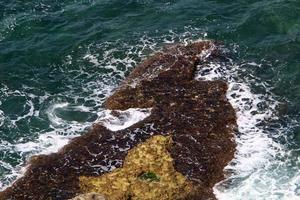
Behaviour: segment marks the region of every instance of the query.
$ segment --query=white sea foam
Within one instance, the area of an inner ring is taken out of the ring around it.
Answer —
[[[6,38],[7,34],[8,34],[13,31],[14,31],[14,30],[17,25],[17,20],[15,15],[5,16],[4,14],[4,16],[0,22],[0,41],[4,40]]]
[[[294,200],[299,199],[300,193],[299,189],[300,183],[300,173],[296,166],[299,166],[300,162],[291,156],[289,156],[290,152],[283,144],[273,139],[285,134],[287,130],[282,127],[278,127],[277,130],[272,132],[268,131],[268,127],[271,120],[277,120],[276,107],[278,103],[272,96],[267,85],[249,74],[241,77],[240,72],[245,72],[247,68],[251,68],[251,66],[260,66],[255,63],[244,63],[238,66],[232,62],[227,62],[226,64],[218,63],[208,63],[205,67],[200,69],[198,79],[210,80],[223,79],[229,83],[229,88],[227,94],[227,98],[236,110],[239,132],[235,138],[237,145],[235,157],[225,169],[226,179],[215,186],[214,191],[218,199],[223,200],[240,200],[244,199],[251,200],[262,200],[266,199],[277,200]],[[250,84],[258,84],[264,87],[266,92],[262,94],[252,92]],[[295,169],[290,169],[293,164]]]
[[[104,115],[100,120],[99,118],[99,123],[101,123],[109,129],[113,131],[116,131],[124,129],[131,126],[136,123],[148,117],[151,113],[151,109],[150,109],[131,108],[124,111],[113,111],[118,113],[116,117],[111,110],[106,110],[104,111]]]
[[[63,119],[59,118],[56,113],[55,111],[59,108],[64,108],[68,106],[70,104],[66,102],[62,102],[64,103],[57,103],[53,105],[52,105],[48,108],[47,113],[48,118],[52,124],[52,125],[57,126],[62,124],[63,123]]]
[[[77,135],[68,135],[66,136],[55,133],[55,131],[54,131],[46,133],[40,135],[37,140],[28,142],[26,143],[20,143],[15,145],[14,147],[16,151],[21,153],[21,155],[24,154],[28,154],[28,153],[32,155],[37,153],[40,154],[49,154],[55,152],[56,152],[62,147],[68,143],[70,139],[75,137]]]
[[[5,117],[3,112],[4,111],[0,110],[0,128],[4,123]]]

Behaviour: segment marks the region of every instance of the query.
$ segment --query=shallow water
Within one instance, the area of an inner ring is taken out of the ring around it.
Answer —
[[[154,51],[169,43],[176,42],[186,42],[201,39],[212,39],[224,42],[224,50],[231,60],[226,63],[212,63],[199,71],[200,78],[208,80],[216,78],[221,78],[228,81],[230,88],[227,96],[237,111],[239,130],[236,140],[238,145],[236,157],[226,169],[227,179],[214,188],[219,199],[291,199],[300,199],[300,126],[300,2],[296,0],[230,1],[207,1],[187,0],[175,1],[132,0],[126,2],[118,0],[66,0],[62,1],[32,0],[28,1],[2,0],[0,4],[0,177],[2,189],[7,186],[21,174],[25,161],[33,154],[55,152],[71,138],[83,133],[85,129],[95,122],[108,117],[108,112],[103,110],[102,102],[137,63]],[[145,112],[137,111],[138,115],[147,116]],[[119,127],[128,122],[116,122]],[[135,119],[131,112],[129,119]]]

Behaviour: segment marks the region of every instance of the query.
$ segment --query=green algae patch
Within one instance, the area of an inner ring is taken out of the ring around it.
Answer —
[[[80,185],[82,192],[94,192],[102,194],[109,200],[125,200],[129,199],[136,200],[141,199],[145,200],[150,199],[182,199],[194,190],[193,184],[189,181],[181,174],[174,169],[173,160],[167,149],[172,145],[172,140],[170,136],[165,136],[157,135],[159,136],[154,136],[143,143],[137,145],[136,147],[129,151],[125,159],[123,167],[98,177],[86,177],[84,176],[80,177]]]
[[[158,177],[155,173],[151,172],[147,172],[142,174],[139,176],[140,179],[150,181],[158,181],[160,180],[159,175]]]

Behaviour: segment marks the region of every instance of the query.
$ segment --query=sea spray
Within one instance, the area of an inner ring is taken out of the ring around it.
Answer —
[[[222,79],[228,82],[229,86],[227,97],[230,102],[236,110],[238,127],[238,132],[235,139],[237,146],[235,157],[225,169],[226,179],[215,186],[214,190],[218,199],[223,200],[234,199],[239,200],[245,198],[246,195],[248,200],[265,199],[287,199],[298,199],[299,191],[299,174],[295,168],[295,172],[289,172],[292,165],[290,162],[300,162],[295,160],[290,156],[291,152],[286,146],[275,139],[280,137],[289,131],[289,127],[279,126],[276,131],[268,129],[275,122],[279,119],[277,108],[280,103],[275,99],[275,95],[271,93],[268,85],[250,74],[242,76],[247,68],[256,67],[260,67],[261,64],[257,64],[253,62],[245,62],[239,63],[228,58],[227,62],[208,62],[206,67],[199,69],[199,75],[196,79],[207,80],[215,80]],[[264,94],[253,92],[251,86],[258,85],[264,89]],[[288,161],[283,161],[288,157]]]

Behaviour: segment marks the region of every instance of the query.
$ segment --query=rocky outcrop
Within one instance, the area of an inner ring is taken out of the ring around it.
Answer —
[[[197,68],[202,66],[208,60],[221,59],[216,42],[204,41],[185,45],[176,45],[170,46],[151,56],[139,65],[135,69],[105,103],[105,108],[113,110],[125,110],[129,108],[152,108],[150,116],[128,128],[114,132],[109,130],[100,124],[95,124],[88,133],[74,139],[57,153],[49,155],[43,155],[35,157],[31,160],[25,175],[4,191],[0,193],[0,199],[69,199],[86,192],[98,192],[104,195],[108,199],[115,199],[110,194],[109,190],[100,184],[107,183],[111,180],[115,183],[123,179],[110,179],[111,175],[120,174],[116,177],[125,178],[125,180],[117,190],[124,199],[133,199],[138,194],[132,189],[137,182],[143,181],[151,192],[153,188],[149,186],[155,182],[140,179],[140,177],[154,177],[162,181],[167,172],[161,174],[154,170],[136,170],[132,175],[129,169],[141,168],[141,159],[135,165],[129,164],[133,155],[143,152],[142,147],[154,141],[157,136],[164,141],[171,141],[167,147],[161,146],[161,150],[171,161],[164,161],[169,164],[169,172],[181,177],[179,182],[174,179],[174,188],[170,191],[166,189],[168,195],[161,199],[172,199],[178,190],[182,196],[177,196],[183,199],[215,199],[211,188],[223,178],[223,169],[232,158],[235,150],[233,131],[236,124],[235,111],[226,99],[227,84],[222,81],[198,81],[194,79]],[[208,58],[203,59],[205,51],[212,51]],[[145,166],[151,166],[150,159],[145,158]],[[120,192],[123,186],[131,193]],[[155,150],[151,156],[155,155]],[[145,195],[142,199],[147,199]]]
[[[110,200],[145,199],[143,200],[158,199],[182,199],[187,196],[187,195],[196,191],[196,187],[181,174],[174,169],[173,160],[167,149],[171,148],[172,144],[172,140],[170,136],[157,135],[152,137],[144,142],[139,144],[128,152],[122,167],[111,172],[98,177],[80,177],[80,184],[82,192],[95,192],[103,194]]]

